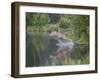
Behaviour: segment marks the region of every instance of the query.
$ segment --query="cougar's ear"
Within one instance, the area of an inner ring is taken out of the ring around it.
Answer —
[[[69,33],[68,32],[64,32],[64,35],[69,36]]]

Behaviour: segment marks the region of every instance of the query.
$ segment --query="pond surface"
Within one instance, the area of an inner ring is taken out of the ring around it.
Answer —
[[[55,44],[59,43],[58,39],[53,37],[51,37],[47,34],[39,34],[41,33],[37,34],[39,33],[35,34],[33,33],[29,34],[30,33],[26,34],[26,67],[45,66],[50,66],[65,65],[74,65],[85,64],[89,64],[89,45],[87,44],[83,44],[77,43],[73,41],[74,46],[73,47],[70,51],[68,48],[62,48],[62,50],[61,50],[57,52],[57,51],[59,48],[60,47]]]

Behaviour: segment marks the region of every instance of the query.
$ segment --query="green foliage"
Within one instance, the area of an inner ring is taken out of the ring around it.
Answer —
[[[65,29],[70,28],[70,24],[69,19],[68,19],[65,17],[61,17],[59,21],[59,26],[60,28],[64,28]]]
[[[49,23],[50,19],[49,21],[49,18],[47,14],[44,14],[38,13],[34,15],[32,19],[33,21],[32,22],[34,26],[44,26]]]
[[[89,16],[85,15],[65,15],[61,17],[59,21],[59,26],[60,28],[70,32],[70,38],[71,38],[76,41],[78,40],[79,41],[82,43],[88,43],[89,37]]]
[[[59,15],[61,14],[48,14],[50,19],[50,24],[57,24],[58,23],[61,16]]]
[[[88,43],[89,37],[89,16],[75,16],[73,19],[73,27],[74,35],[72,36],[77,36],[77,39],[75,40],[80,40],[80,42],[84,43]]]
[[[33,24],[32,23],[33,13],[27,13],[26,11],[26,28],[28,26],[32,26]]]
[[[49,23],[50,19],[49,21],[49,16],[47,14],[35,13],[26,13],[26,22],[27,26],[43,26]]]

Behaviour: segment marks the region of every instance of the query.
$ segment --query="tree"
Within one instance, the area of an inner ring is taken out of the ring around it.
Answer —
[[[76,41],[78,41],[78,40],[82,43],[88,43],[89,37],[89,16],[87,15],[64,15],[60,18],[59,22],[59,26],[62,30],[63,29],[67,31],[70,31],[71,36],[69,37]]]
[[[50,20],[48,14],[38,13],[26,13],[26,27],[30,27],[30,26],[39,30],[36,31],[42,31],[43,29],[43,27],[46,27],[44,26],[50,22]]]
[[[33,15],[32,22],[32,24],[35,26],[39,26],[37,27],[41,26],[44,26],[49,23],[50,19],[49,21],[49,16],[46,14],[36,13],[38,14]]]
[[[68,18],[68,17],[63,16],[63,17],[60,18],[59,22],[59,26],[60,28],[64,28],[65,29],[70,28],[70,22]]]
[[[32,23],[33,13],[26,12],[26,28],[28,26],[32,26],[33,24]]]
[[[84,15],[86,16],[82,15],[77,15],[79,16],[74,16],[73,19],[72,24],[73,22],[73,26],[72,27],[74,32],[74,36],[76,36],[76,40],[80,40],[81,43],[87,43],[89,39],[89,16]]]

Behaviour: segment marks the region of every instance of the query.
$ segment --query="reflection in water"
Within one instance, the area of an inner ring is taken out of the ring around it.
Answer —
[[[89,48],[88,44],[81,44],[74,42],[71,40],[70,39],[68,40],[63,39],[59,37],[59,38],[55,36],[56,37],[51,37],[53,36],[45,34],[43,35],[39,34],[35,34],[31,33],[32,34],[27,33],[26,36],[26,67],[41,66],[48,66],[63,65],[69,65],[84,64],[88,64],[89,62],[89,54],[87,53],[89,53],[88,49],[89,51],[88,46]]]

